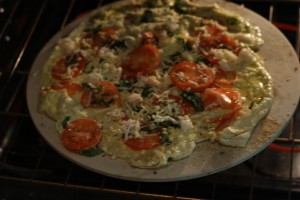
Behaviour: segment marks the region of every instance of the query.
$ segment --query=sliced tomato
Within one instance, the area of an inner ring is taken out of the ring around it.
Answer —
[[[146,150],[150,150],[155,148],[161,145],[161,139],[159,135],[160,134],[154,133],[153,134],[145,135],[144,135],[140,138],[136,138],[123,140],[124,144],[125,144],[130,148],[133,150],[137,151]]]
[[[237,108],[230,111],[230,112],[226,114],[211,120],[210,119],[210,123],[215,123],[217,124],[216,131],[220,131],[225,128],[229,126],[240,114],[240,110],[241,109]]]
[[[173,95],[169,95],[170,100],[171,99],[174,99],[179,106],[180,106],[181,110],[180,116],[181,115],[188,115],[192,113],[196,112],[196,111],[193,105],[190,103],[186,101],[182,98],[179,96]]]
[[[64,80],[70,80],[77,77],[85,68],[88,62],[81,54],[77,53],[69,56],[65,56],[60,59],[53,68],[51,72],[53,78],[63,81]]]
[[[103,42],[99,34],[97,33],[93,33],[89,32],[85,34],[82,38],[80,43],[80,47],[83,49],[89,48],[94,50],[98,50],[103,46]]]
[[[207,31],[201,32],[199,33],[200,37],[200,46],[199,44],[200,51],[208,51],[213,48],[224,48],[228,49],[232,51],[236,54],[239,54],[241,48],[237,41],[232,38],[224,33],[224,30],[223,30],[219,27],[213,24],[208,24],[205,26],[206,30]]]
[[[204,106],[208,106],[210,104],[215,103],[216,105],[216,107],[220,107],[224,109],[233,109],[241,107],[241,99],[240,94],[236,91],[230,88],[207,88],[203,93],[203,100]]]
[[[129,79],[133,79],[137,77],[139,75],[150,75],[154,74],[155,70],[159,67],[160,63],[160,55],[159,51],[156,47],[155,45],[150,44],[146,44],[136,48],[128,54],[121,65],[123,72],[124,78]]]
[[[216,73],[216,76],[215,83],[221,85],[233,85],[237,78],[237,75],[235,71],[224,71],[220,69],[218,69]]]
[[[116,34],[116,30],[112,28],[108,27],[106,27],[104,28],[98,32],[88,32],[83,35],[80,43],[80,47],[83,49],[85,49],[87,48],[95,50],[95,53],[101,48],[110,42],[110,36],[114,35]]]
[[[51,89],[54,90],[61,90],[65,89],[70,96],[74,95],[79,92],[82,91],[82,87],[79,84],[70,82],[68,81],[62,81],[58,83],[51,86]]]
[[[117,32],[114,28],[110,27],[106,27],[101,30],[107,35],[105,36],[108,36],[115,35]]]
[[[240,94],[236,91],[230,88],[207,88],[203,93],[203,97],[204,105],[208,111],[214,109],[219,108],[226,109],[227,113],[225,114],[209,120],[210,123],[214,123],[217,124],[216,128],[217,132],[225,128],[231,124],[240,114],[241,106],[241,99]],[[209,105],[213,105],[209,107],[208,108]]]
[[[112,104],[116,104],[120,107],[122,103],[120,93],[117,88],[113,83],[106,81],[100,81],[102,82],[97,82],[93,84],[92,83],[92,87],[86,87],[81,97],[81,103],[84,107],[101,108],[109,107]]]
[[[90,149],[91,147],[95,147],[100,141],[102,136],[101,134],[99,125],[93,120],[89,119],[79,119],[69,122],[65,129],[61,134],[61,140],[64,146],[69,149],[75,151],[80,151]]]
[[[142,45],[149,44],[157,44],[158,40],[156,36],[151,32],[145,32],[144,31],[143,36],[141,43]]]
[[[173,84],[178,88],[182,90],[200,91],[208,87],[213,83],[214,79],[215,76],[213,71],[209,68],[204,66],[200,66],[199,64],[187,61],[182,61],[182,62],[175,64],[172,68],[170,72],[170,77]]]

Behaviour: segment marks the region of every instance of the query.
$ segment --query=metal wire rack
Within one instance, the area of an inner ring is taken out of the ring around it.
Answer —
[[[27,109],[26,100],[26,83],[30,68],[37,54],[42,47],[53,35],[67,24],[84,13],[111,1],[94,0],[86,1],[82,0],[50,1],[28,0],[30,1],[18,0],[13,1],[5,0],[0,0],[0,118],[0,199],[65,199],[69,198],[84,199],[98,198],[103,199],[268,199],[300,199],[300,158],[298,153],[300,145],[300,110],[298,109],[287,127],[273,145],[251,159],[235,167],[216,174],[191,180],[161,183],[151,183],[128,181],[111,178],[84,169],[72,163],[59,155],[42,139],[34,126]],[[271,21],[284,33],[299,55],[300,37],[299,25],[300,1],[294,0],[235,0],[234,2],[245,6],[255,11]]]

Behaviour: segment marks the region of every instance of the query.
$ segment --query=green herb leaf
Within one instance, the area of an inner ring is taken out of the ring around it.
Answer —
[[[109,48],[112,49],[124,49],[122,50],[127,49],[126,41],[124,40],[117,40],[113,41],[113,42],[110,46]]]
[[[67,67],[73,64],[76,64],[77,63],[76,58],[76,56],[77,58],[76,53],[72,53],[71,55],[67,56],[67,57],[64,62],[64,65]]]
[[[142,23],[146,23],[153,22],[154,20],[154,16],[152,11],[148,9],[147,10],[146,9],[141,17],[141,21]]]
[[[195,62],[200,63],[202,62],[203,63],[207,65],[210,64],[208,60],[202,56],[198,56],[195,61]]]
[[[163,121],[161,122],[154,122],[156,126],[171,127],[178,128],[181,126],[178,124],[174,123],[171,121]]]
[[[161,143],[167,145],[168,146],[172,144],[172,142],[169,137],[168,135],[164,134],[160,134]]]
[[[192,92],[182,92],[180,96],[185,100],[188,102],[190,102],[192,104],[196,111],[202,111],[204,110],[204,106],[202,101],[201,98],[194,93]]]
[[[71,117],[70,116],[66,116],[62,122],[63,129],[64,128],[66,128],[68,124],[69,120],[70,122]]]
[[[238,24],[238,19],[234,17],[231,17],[226,20],[226,21],[228,25],[233,26]]]
[[[90,84],[85,82],[86,83],[82,83],[82,87],[85,89],[90,90],[90,91],[95,93],[99,92],[99,91],[101,88],[100,89],[98,85],[98,87],[94,87]]]
[[[132,84],[129,80],[121,79],[120,79],[119,83],[115,86],[117,87],[119,91],[129,90],[131,88]]]
[[[79,152],[80,154],[88,157],[92,157],[98,155],[102,152],[100,148],[98,147],[92,147],[92,148],[85,150]]]
[[[97,27],[89,27],[85,29],[84,28],[84,32],[96,34],[97,33],[102,29],[102,26],[100,25],[95,26]]]
[[[152,93],[153,89],[150,87],[145,87],[142,92],[141,95],[143,97],[147,97]]]
[[[181,2],[181,0],[176,0],[174,4],[174,7],[173,7],[176,12],[180,14],[186,14],[187,12],[186,11],[182,9]]]

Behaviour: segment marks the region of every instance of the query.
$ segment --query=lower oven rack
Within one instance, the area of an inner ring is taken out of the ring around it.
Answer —
[[[83,1],[85,0],[47,1],[30,0],[26,1],[18,0],[14,1],[0,0],[0,61],[0,161],[0,199],[65,199],[69,198],[84,199],[98,198],[103,199],[264,199],[268,198],[277,199],[300,199],[300,159],[299,155],[300,141],[299,129],[300,113],[298,108],[287,127],[273,145],[249,160],[234,167],[216,174],[190,180],[182,181],[155,183],[129,181],[116,179],[95,173],[82,168],[65,159],[56,152],[43,140],[34,126],[29,114],[26,104],[26,82],[30,68],[38,52],[51,36],[73,20],[94,8],[112,2],[97,0]],[[299,19],[300,1],[294,0],[235,0],[234,2],[254,10],[275,24],[289,40],[299,55]],[[264,161],[275,153],[276,151],[276,159],[271,159],[269,164]]]

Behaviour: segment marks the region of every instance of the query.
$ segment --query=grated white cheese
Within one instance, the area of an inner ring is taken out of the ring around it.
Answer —
[[[186,132],[191,129],[193,128],[193,124],[191,119],[190,119],[188,115],[183,115],[185,116],[179,116],[179,123],[182,131]]]
[[[129,105],[133,108],[137,108],[135,107],[139,106],[140,103],[143,102],[143,98],[140,94],[136,93],[131,93],[128,97],[127,95],[127,100]]]
[[[124,138],[125,140],[135,138],[137,138],[141,137],[140,132],[139,134],[140,130],[140,122],[141,121],[137,120],[130,119],[126,121],[122,121],[121,128],[121,130],[124,134]]]
[[[75,43],[71,38],[67,37],[62,39],[61,39],[59,43],[59,46],[64,54],[67,55],[71,55],[74,51],[76,47]]]

